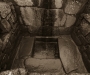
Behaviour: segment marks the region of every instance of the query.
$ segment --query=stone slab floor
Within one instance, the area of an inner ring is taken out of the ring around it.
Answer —
[[[72,36],[66,35],[62,35],[58,37],[57,36],[58,40],[57,42],[47,43],[47,46],[45,43],[35,42],[35,38],[34,37],[24,36],[23,36],[19,46],[17,49],[18,49],[17,52],[16,56],[13,62],[12,69],[20,68],[24,68],[28,71],[28,75],[64,75],[68,74],[68,75],[72,73],[86,73],[87,71],[83,63],[81,55],[77,47],[73,41],[71,37]],[[57,47],[58,51],[58,53],[56,55],[59,57],[55,57],[55,53]]]

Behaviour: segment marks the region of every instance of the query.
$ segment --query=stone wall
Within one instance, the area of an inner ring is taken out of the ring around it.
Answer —
[[[82,55],[84,63],[85,63],[86,67],[90,73],[90,1],[88,1],[88,4],[87,2],[86,7],[84,11],[80,16],[77,22],[76,21],[76,26],[74,27],[74,31],[72,33],[72,37],[78,46]]]
[[[29,33],[32,33],[32,35],[49,36],[59,35],[64,34],[70,34],[70,33],[72,29],[74,24],[75,24],[77,17],[78,14],[81,13],[87,0],[78,0],[80,1],[76,0],[8,0],[10,1],[14,2],[13,3],[17,8],[19,12],[19,18],[22,25],[26,25],[24,26],[28,29]]]
[[[16,42],[15,42],[19,34],[19,30],[20,30],[19,26],[20,26],[17,21],[17,18],[16,13],[14,7],[12,3],[0,2],[0,71],[3,70],[7,69],[7,67],[8,69],[10,64],[11,66],[10,62],[13,60],[11,59],[14,55],[13,56],[14,53],[12,52],[15,52],[13,48]]]

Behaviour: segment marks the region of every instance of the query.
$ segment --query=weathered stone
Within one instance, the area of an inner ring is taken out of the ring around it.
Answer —
[[[19,68],[20,75],[27,75],[27,71],[23,68]]]
[[[80,25],[80,28],[83,35],[86,36],[90,31],[90,24],[86,21],[83,19]]]
[[[49,16],[52,18],[50,18],[52,23],[55,24],[52,26],[61,26],[61,21],[64,15],[64,13],[62,9],[50,9],[49,12]],[[49,20],[49,22],[50,22],[50,21]]]
[[[11,26],[7,20],[6,19],[2,19],[1,22],[1,26],[0,26],[4,33],[5,32],[9,32],[11,30]]]
[[[76,21],[76,17],[73,15],[67,15],[66,22],[65,23],[65,27],[71,27],[73,24],[74,26],[74,24]]]
[[[53,8],[53,9],[57,8],[61,8],[63,4],[63,0],[50,0],[49,8]]]
[[[59,35],[69,35],[71,32],[72,27],[66,27],[62,26],[61,28],[59,25],[58,29],[59,27]]]
[[[89,22],[90,22],[90,14],[84,14],[84,18]]]
[[[30,37],[32,38],[29,37],[26,37],[25,39],[24,37],[20,45],[19,58],[24,58],[32,55],[32,51],[34,43],[34,38]]]
[[[43,7],[43,0],[37,0],[38,2],[37,6],[39,7]]]
[[[35,13],[36,9],[35,7],[20,7],[22,17],[25,23],[25,25],[35,26],[36,24],[36,11]]]
[[[69,73],[73,71],[74,70],[78,70],[79,73],[86,72],[87,72],[86,68],[85,67],[80,53],[77,46],[76,45],[73,41],[71,37],[68,35],[64,36],[60,36],[62,37],[58,38],[59,50],[59,54],[64,68],[67,74],[68,73]]]
[[[34,5],[34,0],[13,0],[18,4],[16,5],[23,6],[34,6],[35,4]]]
[[[43,21],[44,11],[46,9],[41,8],[37,8],[37,9],[36,13],[37,12],[36,17],[36,21],[37,23],[36,22],[37,28],[41,26]]]
[[[2,18],[5,18],[11,11],[11,9],[9,5],[3,2],[0,2],[0,10]]]
[[[80,1],[76,0],[68,0],[67,4],[66,2],[65,13],[70,14],[77,14],[79,11],[80,13],[80,11],[87,1],[88,0],[84,1],[86,0],[83,1],[83,0]]]
[[[66,14],[64,14],[61,21],[60,26],[64,26],[66,22],[67,17]]]
[[[32,72],[35,71],[40,73],[40,72],[44,73],[45,72],[60,72],[61,74],[59,75],[64,75],[62,74],[66,72],[63,71],[63,68],[60,60],[58,59],[36,59],[32,58],[28,58],[25,60],[25,65],[27,70],[28,68],[28,72]]]
[[[22,68],[18,68],[18,69],[9,70],[1,72],[0,75],[26,75],[27,74],[26,70]]]

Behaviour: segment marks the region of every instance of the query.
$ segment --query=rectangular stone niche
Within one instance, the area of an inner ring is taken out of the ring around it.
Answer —
[[[58,59],[59,57],[59,53],[58,42],[58,38],[49,38],[43,37],[39,37],[35,39],[35,42],[33,48],[33,56],[32,54],[33,58],[42,59]]]

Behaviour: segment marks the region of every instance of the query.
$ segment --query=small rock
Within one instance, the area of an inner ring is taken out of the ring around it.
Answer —
[[[66,27],[71,27],[73,24],[74,26],[74,24],[76,21],[76,17],[72,15],[67,15],[65,26]]]
[[[0,26],[4,33],[5,32],[9,32],[11,30],[11,26],[7,20],[6,19],[2,19],[1,22],[1,26]]]
[[[80,26],[82,28],[80,28],[83,35],[86,36],[90,31],[90,24],[83,19]]]

